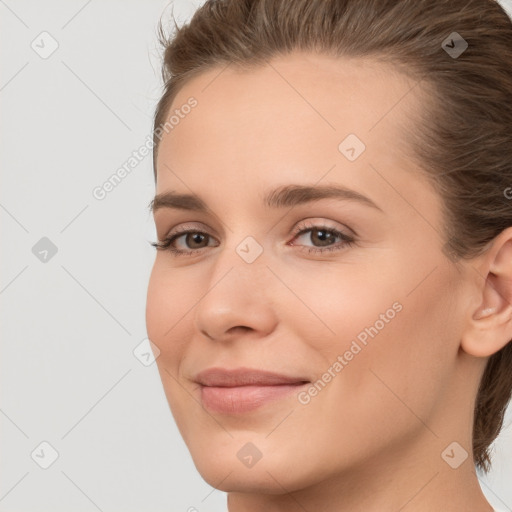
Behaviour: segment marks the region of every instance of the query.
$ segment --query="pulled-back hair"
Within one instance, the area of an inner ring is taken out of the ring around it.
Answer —
[[[443,200],[444,230],[442,234],[446,253],[455,259],[470,258],[481,253],[501,231],[512,225],[512,69],[512,22],[500,4],[492,0],[208,0],[180,29],[174,20],[174,32],[167,37],[160,21],[157,35],[164,51],[162,73],[164,92],[156,107],[153,136],[153,164],[156,181],[156,166],[161,130],[176,94],[191,78],[215,67],[223,68],[229,65],[245,69],[265,65],[267,60],[296,51],[312,51],[336,57],[371,58],[388,63],[405,75],[422,85],[421,122],[405,136],[411,159],[416,160]],[[475,464],[486,473],[491,468],[490,445],[499,434],[512,388],[512,343],[489,357],[477,394],[474,412],[472,446]],[[449,52],[463,40],[469,45],[459,56]]]

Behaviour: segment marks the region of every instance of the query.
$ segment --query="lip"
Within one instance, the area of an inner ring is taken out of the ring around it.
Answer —
[[[214,367],[203,371],[197,374],[194,380],[201,386],[201,399],[203,406],[212,412],[227,414],[238,414],[251,411],[271,402],[284,398],[310,383],[306,378],[286,376],[273,372],[242,367],[233,369],[226,369]]]

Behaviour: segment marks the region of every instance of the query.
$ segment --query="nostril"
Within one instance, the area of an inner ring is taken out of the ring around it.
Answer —
[[[230,328],[228,332],[231,333],[233,332],[231,331],[235,331],[235,332],[240,329],[244,332],[250,331],[253,330],[249,327],[245,326],[235,326],[231,328]]]

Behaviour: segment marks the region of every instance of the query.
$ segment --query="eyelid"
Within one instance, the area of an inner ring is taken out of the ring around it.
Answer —
[[[162,239],[166,239],[177,234],[188,231],[200,231],[210,235],[210,229],[214,232],[212,236],[218,237],[219,235],[212,229],[201,222],[186,222],[169,231]],[[312,228],[321,226],[329,229],[338,230],[340,229],[336,226],[330,225],[330,222],[336,222],[325,220],[319,217],[312,217],[314,218],[305,219],[296,224],[296,225],[291,231],[295,237],[301,230],[308,228]],[[344,229],[348,230],[354,237],[358,236],[357,232],[348,225],[338,222],[342,227]],[[302,223],[309,223],[307,225]]]
[[[216,232],[209,227],[204,224],[200,222],[186,222],[174,228],[164,235],[163,239],[166,239],[180,233],[190,231],[194,231],[203,232],[208,234],[212,231]]]
[[[295,236],[303,230],[307,229],[323,227],[331,230],[338,231],[345,230],[349,232],[344,234],[348,237],[358,237],[357,232],[349,226],[343,223],[337,222],[338,225],[343,226],[341,227],[329,224],[336,221],[323,220],[325,219],[314,217],[316,218],[310,218],[299,222],[292,232]]]

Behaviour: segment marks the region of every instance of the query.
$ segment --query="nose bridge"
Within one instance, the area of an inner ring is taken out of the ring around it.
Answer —
[[[212,292],[217,287],[217,291],[223,293],[228,291],[235,294],[240,294],[238,300],[245,301],[245,297],[252,297],[261,296],[268,285],[268,278],[270,273],[267,267],[268,255],[263,246],[256,238],[250,235],[244,237],[233,232],[226,242],[225,246],[213,259],[209,287]]]
[[[195,308],[194,321],[198,330],[207,333],[213,338],[222,338],[229,329],[236,326],[242,326],[257,330],[267,331],[272,328],[275,320],[275,314],[270,297],[270,278],[272,274],[267,267],[267,255],[262,244],[254,237],[249,235],[244,237],[233,230],[227,238],[224,247],[212,259],[205,292]]]
[[[250,213],[246,212],[244,216],[228,215],[229,219],[237,219],[229,221],[229,225],[225,226],[225,232],[222,249],[214,258],[212,277],[215,283],[229,268],[233,267],[232,272],[237,272],[238,277],[249,284],[257,282],[264,282],[267,278],[269,271],[266,265],[269,254],[264,238],[268,235]],[[238,212],[243,205],[238,205]]]

